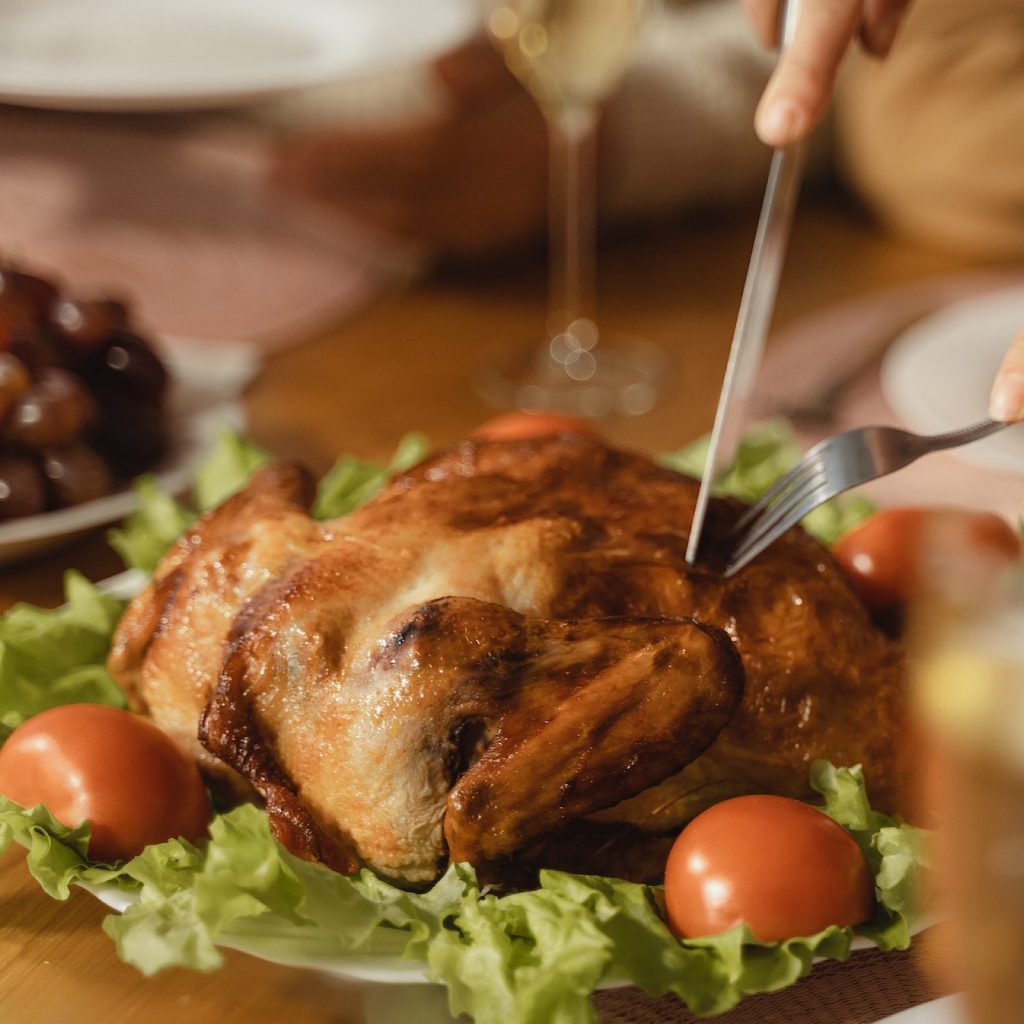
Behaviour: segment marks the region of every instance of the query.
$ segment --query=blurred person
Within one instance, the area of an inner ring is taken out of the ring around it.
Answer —
[[[1019,0],[977,0],[968,8],[959,0],[918,0],[909,14],[906,0],[831,0],[827,4],[807,5],[791,49],[781,59],[757,108],[756,125],[759,136],[769,145],[785,145],[804,137],[822,117],[835,86],[841,62],[857,33],[877,56],[887,56],[906,13],[905,42],[883,63],[856,58],[839,94],[838,133],[848,173],[883,219],[920,237],[988,257],[1024,257],[1024,135],[1018,128],[1024,121],[1024,7]],[[1024,420],[1024,328],[1006,353],[991,390],[990,417],[1010,422]],[[773,42],[778,0],[742,0],[763,40]]]
[[[435,112],[381,125],[332,126],[286,138],[280,146],[275,174],[278,183],[292,191],[326,201],[362,220],[443,253],[465,255],[497,250],[542,237],[547,224],[547,131],[535,101],[507,70],[499,54],[482,37],[437,60],[432,69],[442,88],[443,101]],[[668,0],[664,12],[641,38],[630,71],[603,109],[599,132],[598,199],[602,220],[619,221],[655,217],[682,209],[727,205],[762,191],[769,155],[750,128],[758,99],[776,59],[756,38],[736,0]]]
[[[756,107],[760,139],[773,145],[807,132],[825,113],[840,63],[857,35],[862,43],[839,76],[832,131],[817,134],[816,144],[852,189],[887,224],[918,239],[987,259],[1024,258],[1024,68],[1024,3],[1006,0],[805,0],[793,52],[771,76],[775,58],[758,40],[743,16],[744,6],[765,44],[773,42],[779,0],[667,0],[664,15],[642,42],[622,86],[607,104],[601,128],[599,204],[605,221],[654,217],[680,210],[724,206],[760,193],[768,156],[749,127]],[[327,200],[365,220],[441,252],[473,253],[502,248],[542,234],[545,221],[546,138],[541,114],[482,39],[440,59],[434,67],[447,101],[435,114],[395,126],[327,129],[294,137],[280,148],[275,178],[293,191]]]

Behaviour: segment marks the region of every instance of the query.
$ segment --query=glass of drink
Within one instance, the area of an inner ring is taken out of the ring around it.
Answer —
[[[928,811],[935,813],[938,908],[948,933],[944,946],[948,979],[964,989],[971,1024],[1012,1024],[1024,1019],[1024,568],[1002,569],[977,557],[949,558],[947,546],[934,580],[937,589],[920,613],[916,641],[915,693],[927,762],[923,788]]]
[[[540,346],[528,353],[490,353],[480,379],[481,391],[493,404],[531,409],[555,409],[594,417],[614,412],[633,416],[648,411],[654,404],[665,356],[658,347],[641,339],[604,337],[597,328],[594,311],[595,197],[595,139],[600,107],[624,75],[652,0],[482,0],[487,31],[512,72],[536,100],[547,124],[550,156],[549,183],[550,284],[547,335]]]

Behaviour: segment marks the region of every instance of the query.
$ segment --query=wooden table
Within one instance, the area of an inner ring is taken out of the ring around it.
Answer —
[[[349,322],[273,357],[247,401],[252,437],[282,455],[300,458],[322,472],[339,451],[385,457],[403,432],[422,429],[437,443],[455,440],[492,413],[470,388],[473,367],[484,344],[521,345],[539,331],[544,315],[545,276],[542,257],[536,254],[470,272],[447,270],[381,300]],[[48,900],[27,876],[20,853],[11,852],[0,863],[0,1016],[6,1024],[118,1024],[122,1022],[222,1024],[233,1021],[338,1024],[363,1021],[363,989],[229,953],[226,968],[210,976],[177,970],[146,980],[116,959],[110,940],[98,928],[105,910],[87,894],[77,892],[66,905]],[[662,404],[641,419],[609,421],[606,433],[614,442],[656,452],[680,445],[710,428],[753,234],[756,211],[747,209],[719,222],[684,222],[608,241],[601,251],[600,320],[605,327],[650,338],[670,350],[675,362]],[[919,278],[966,268],[961,260],[889,238],[839,201],[823,198],[806,203],[798,219],[779,300],[777,324],[830,303]],[[59,601],[62,572],[73,565],[97,579],[119,570],[118,562],[97,533],[38,562],[0,572],[1,605],[24,599],[51,605]]]

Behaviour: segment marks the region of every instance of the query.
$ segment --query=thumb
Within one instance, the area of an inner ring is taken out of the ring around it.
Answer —
[[[1004,358],[996,377],[991,394],[989,412],[992,419],[1008,422],[1016,422],[1024,419],[1024,329],[1017,336]]]

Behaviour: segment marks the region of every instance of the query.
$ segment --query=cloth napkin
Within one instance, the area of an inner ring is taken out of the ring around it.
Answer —
[[[113,293],[129,299],[141,323],[159,334],[248,342],[264,352],[296,342],[358,310],[383,289],[415,272],[417,258],[335,215],[301,205],[269,190],[264,182],[273,131],[255,119],[236,116],[75,114],[0,106],[0,254],[61,278],[73,294]]]

